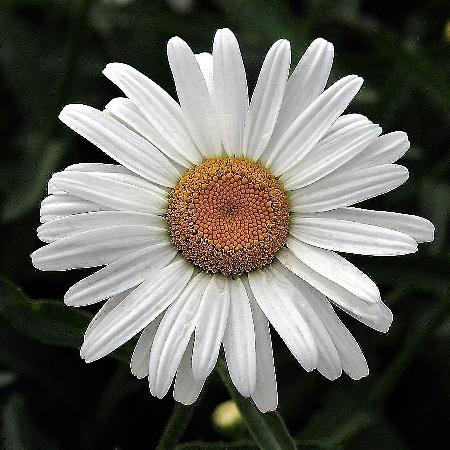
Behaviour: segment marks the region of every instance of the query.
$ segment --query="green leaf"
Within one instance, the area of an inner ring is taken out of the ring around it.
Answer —
[[[4,318],[13,328],[25,335],[35,339],[44,344],[79,349],[82,343],[84,332],[92,316],[82,310],[67,307],[61,302],[49,300],[32,300],[7,280],[0,278],[0,317]],[[129,343],[114,353],[115,357],[121,361],[128,362],[132,347]]]
[[[220,376],[231,396],[236,402],[239,408],[250,433],[254,439],[262,449],[274,450],[278,449],[283,450],[296,449],[297,447],[282,418],[277,412],[261,413],[252,401],[241,396],[234,387],[230,378],[224,361],[220,360],[217,365],[217,370]]]
[[[0,279],[0,315],[11,323],[15,329],[28,336],[32,337],[45,344],[74,348],[78,348],[81,344],[84,330],[88,324],[90,316],[86,313],[79,310],[69,309],[60,303],[55,301],[43,300],[32,301],[16,288],[8,281]]]

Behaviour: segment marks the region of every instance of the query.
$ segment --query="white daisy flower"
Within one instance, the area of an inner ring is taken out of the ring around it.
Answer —
[[[138,377],[148,377],[151,394],[160,398],[167,394],[174,379],[174,399],[188,405],[196,400],[223,347],[231,379],[242,396],[251,397],[262,412],[276,409],[278,401],[269,322],[307,372],[316,369],[331,381],[345,372],[354,380],[368,375],[368,366],[359,346],[333,310],[336,306],[373,329],[386,333],[393,319],[373,281],[336,252],[393,257],[417,251],[417,243],[433,240],[433,224],[417,216],[355,208],[349,206],[395,189],[408,179],[408,169],[394,163],[409,149],[408,135],[400,131],[381,135],[381,128],[360,114],[342,114],[362,85],[362,79],[350,74],[325,89],[333,60],[333,44],[319,38],[313,42],[289,77],[290,47],[288,40],[275,41],[264,61],[250,102],[246,76],[237,40],[228,28],[217,31],[211,53],[194,54],[185,42],[176,36],[168,42],[168,57],[180,103],[144,75],[126,64],[108,64],[103,73],[127,96],[113,99],[102,111],[83,105],[68,105],[60,114],[61,121],[112,157],[118,164],[75,164],[51,177],[48,196],[42,201],[39,238],[48,244],[32,253],[33,264],[40,270],[61,270],[105,266],[69,288],[64,303],[77,307],[106,301],[86,331],[80,355],[89,363],[107,355],[141,332],[131,360],[131,371]]]

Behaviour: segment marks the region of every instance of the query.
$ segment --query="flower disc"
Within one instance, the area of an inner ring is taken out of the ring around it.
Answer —
[[[173,242],[186,258],[202,269],[209,272],[220,272],[227,276],[236,276],[264,266],[270,263],[279,249],[284,245],[289,229],[289,211],[287,195],[277,179],[266,169],[259,164],[248,160],[231,157],[210,158],[186,172],[171,191],[169,201],[167,215],[169,233]]]

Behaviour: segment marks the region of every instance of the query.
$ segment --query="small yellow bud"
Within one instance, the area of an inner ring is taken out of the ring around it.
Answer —
[[[222,432],[227,435],[234,435],[242,429],[243,425],[243,421],[241,413],[235,401],[233,400],[228,400],[218,405],[213,412],[212,417],[212,421],[215,427]]]

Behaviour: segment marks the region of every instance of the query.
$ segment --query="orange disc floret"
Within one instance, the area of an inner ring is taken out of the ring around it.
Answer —
[[[278,181],[269,171],[259,164],[245,159],[230,157],[210,158],[186,172],[171,191],[168,204],[167,217],[169,233],[174,244],[186,258],[202,269],[209,272],[220,272],[226,276],[236,276],[264,266],[270,263],[279,249],[284,245],[289,228],[289,211],[287,195]]]

